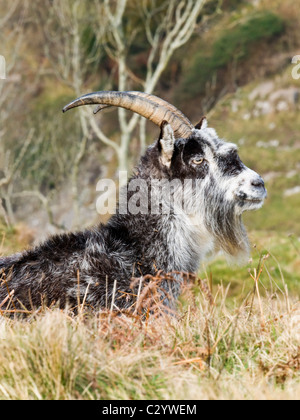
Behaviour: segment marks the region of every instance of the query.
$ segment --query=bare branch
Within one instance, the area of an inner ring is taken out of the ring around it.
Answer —
[[[21,150],[14,163],[10,163],[9,160],[9,153],[7,153],[5,161],[5,165],[4,169],[5,177],[0,180],[0,188],[9,184],[12,180],[17,171],[17,170],[21,163],[28,149],[28,148],[32,141],[34,133],[34,129],[31,129],[27,137]]]
[[[148,71],[146,83],[147,92],[152,93],[158,81],[175,51],[186,43],[193,34],[197,18],[206,1],[207,0],[183,0],[179,3],[172,0],[169,3],[167,18],[163,19],[164,24],[170,27],[170,22],[173,23],[172,27],[169,32],[167,32],[164,39],[160,41],[163,24],[157,28],[156,33],[153,38],[155,41],[153,45],[152,50],[149,56],[148,67]],[[160,54],[158,62],[155,69],[153,69],[153,63],[158,51],[160,45]],[[173,16],[175,16],[175,23]]]
[[[37,190],[27,190],[29,191],[24,191],[12,194],[13,198],[20,198],[35,197],[40,200],[40,201],[44,207],[47,213],[50,224],[59,229],[60,230],[66,230],[66,227],[57,223],[50,205],[50,199],[39,191]]]

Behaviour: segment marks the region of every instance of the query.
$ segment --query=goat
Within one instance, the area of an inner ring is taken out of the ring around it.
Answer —
[[[140,212],[120,212],[120,205],[107,224],[85,231],[54,236],[39,246],[21,253],[0,259],[1,278],[0,283],[0,302],[4,310],[8,293],[13,290],[13,300],[15,307],[37,307],[42,301],[50,304],[57,301],[61,307],[78,305],[78,297],[94,308],[103,308],[114,301],[119,308],[129,308],[134,300],[130,284],[132,278],[156,274],[159,270],[165,273],[176,272],[196,273],[203,260],[222,251],[229,257],[240,260],[248,256],[249,248],[247,234],[242,221],[242,213],[247,210],[260,209],[266,197],[266,190],[262,178],[255,172],[245,166],[239,157],[236,145],[221,140],[213,129],[208,127],[205,117],[195,128],[182,112],[161,98],[140,92],[96,92],[81,97],[67,105],[63,111],[86,104],[99,104],[95,112],[110,106],[122,107],[142,115],[160,127],[160,136],[146,151],[129,183],[140,181],[148,190],[139,194],[143,198]],[[161,182],[172,183],[176,180],[183,184],[187,179],[191,181],[185,191],[185,200],[191,204],[188,211],[182,205],[176,185],[168,196],[163,190]],[[166,294],[165,305],[172,308],[180,292],[180,275],[176,283],[165,282],[163,288]],[[159,201],[157,209],[162,210],[162,206],[169,211],[150,212],[150,200]],[[130,187],[123,190],[123,197],[128,204],[134,193]]]

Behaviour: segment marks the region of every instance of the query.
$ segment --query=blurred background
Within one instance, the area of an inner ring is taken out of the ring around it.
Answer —
[[[3,254],[11,253],[40,241],[51,233],[87,227],[100,222],[100,216],[96,213],[97,183],[101,178],[117,178],[119,168],[131,172],[141,153],[158,136],[158,129],[139,117],[123,110],[105,110],[94,116],[91,109],[81,108],[63,115],[61,109],[65,104],[84,93],[100,90],[138,90],[156,94],[171,102],[185,113],[195,124],[205,115],[221,137],[237,143],[244,163],[264,176],[269,194],[266,204],[262,210],[245,216],[245,220],[254,248],[249,268],[254,267],[264,253],[270,257],[268,272],[275,281],[287,283],[294,292],[299,293],[300,267],[300,116],[300,65],[300,0],[58,0],[12,1],[0,0],[0,54],[6,59],[6,79],[0,81],[0,220]],[[246,269],[229,269],[222,259],[204,267],[202,271],[220,282],[231,283],[233,289],[249,276]]]

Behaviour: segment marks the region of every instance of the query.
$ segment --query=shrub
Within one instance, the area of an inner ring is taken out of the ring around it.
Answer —
[[[207,55],[200,52],[196,55],[183,81],[183,86],[184,96],[192,97],[196,94],[200,94],[204,93],[206,84],[218,70],[225,68],[234,61],[235,63],[246,58],[249,52],[251,46],[258,42],[265,42],[274,38],[284,32],[284,22],[280,17],[270,12],[264,12],[254,15],[245,22],[237,25],[232,30],[226,30],[213,44],[211,48],[211,54]]]

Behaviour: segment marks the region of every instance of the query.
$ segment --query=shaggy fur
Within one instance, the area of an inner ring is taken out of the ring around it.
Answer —
[[[2,278],[0,282],[0,304],[7,296],[8,291],[14,291],[13,300],[15,307],[31,308],[39,306],[43,302],[50,304],[57,301],[62,308],[67,304],[76,307],[79,298],[94,308],[110,306],[113,294],[116,307],[127,308],[132,304],[130,284],[132,277],[140,277],[161,271],[168,273],[173,271],[186,272],[197,272],[201,261],[222,251],[231,258],[242,259],[247,255],[249,250],[247,236],[241,220],[242,211],[256,209],[262,206],[266,193],[262,179],[241,162],[235,145],[220,140],[213,129],[208,129],[205,120],[188,139],[175,140],[170,126],[164,122],[159,140],[150,146],[143,157],[132,180],[143,180],[148,189],[139,214],[121,214],[118,210],[108,223],[80,233],[70,233],[52,237],[40,246],[20,254],[0,259]],[[176,183],[170,194],[165,194],[161,184],[163,180],[181,182],[190,181],[185,191],[185,200],[190,210],[183,210]],[[175,303],[168,295],[176,299],[180,291],[180,282],[171,284],[166,282],[164,286],[168,296],[164,304],[171,306]],[[168,209],[161,214],[149,214],[151,200],[159,203],[158,208]],[[135,193],[126,189],[122,192],[129,204]]]

